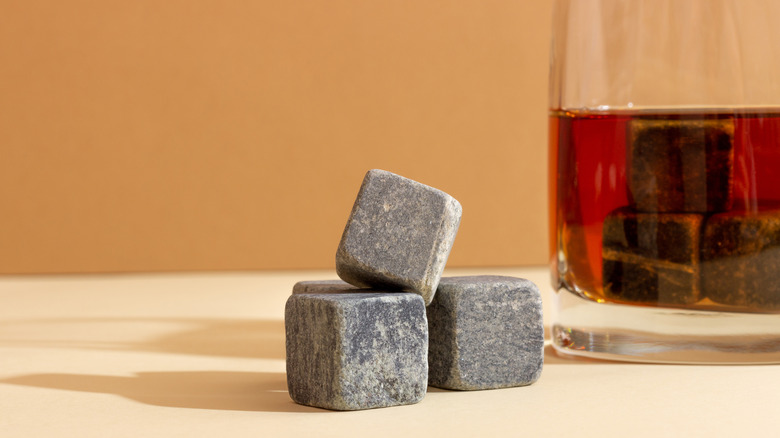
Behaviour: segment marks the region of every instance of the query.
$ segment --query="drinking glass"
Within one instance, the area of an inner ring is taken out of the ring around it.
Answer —
[[[550,158],[551,272],[555,292],[552,334],[554,348],[564,354],[631,361],[693,363],[780,363],[780,24],[780,0],[555,0],[550,78]]]

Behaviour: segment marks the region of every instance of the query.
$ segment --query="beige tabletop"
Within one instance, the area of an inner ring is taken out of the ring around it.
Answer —
[[[77,276],[25,276],[0,278],[0,436],[114,437],[189,436],[535,436],[780,436],[780,366],[709,366],[637,364],[563,359],[546,346],[544,371],[539,381],[529,387],[471,392],[454,392],[431,388],[423,401],[417,405],[352,412],[333,412],[293,404],[286,391],[283,316],[284,304],[295,281],[335,278],[332,272],[315,271],[260,273],[168,274]],[[451,270],[446,275],[499,274],[529,278],[540,286],[546,299],[551,292],[546,268]],[[549,326],[549,300],[545,301],[545,319]]]

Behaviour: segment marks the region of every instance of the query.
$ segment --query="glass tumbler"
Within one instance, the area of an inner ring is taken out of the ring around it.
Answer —
[[[555,0],[550,79],[550,167],[551,271],[555,295],[552,334],[554,348],[563,354],[646,362],[707,363],[780,363],[780,24],[780,0]]]

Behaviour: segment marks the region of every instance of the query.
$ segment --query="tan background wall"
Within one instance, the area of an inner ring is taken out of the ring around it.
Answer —
[[[450,260],[450,266],[541,264],[547,261],[546,158],[547,58],[551,2],[344,0],[339,1],[105,0],[0,1],[0,269],[1,273],[314,268],[332,268],[335,249],[364,172],[372,167],[386,169],[445,190],[461,201],[465,215]]]

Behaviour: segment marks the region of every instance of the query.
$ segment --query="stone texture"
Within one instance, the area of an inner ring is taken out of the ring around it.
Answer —
[[[419,295],[408,293],[374,293],[317,294],[293,294],[288,299],[285,310],[287,381],[290,396],[296,403],[336,410],[357,410],[418,403],[424,396],[427,389],[428,368],[427,359],[428,341],[427,322],[423,300]]]
[[[776,209],[759,213],[749,213],[740,211],[717,214],[710,217],[705,223],[701,253],[702,267],[702,293],[714,302],[731,306],[746,307],[756,311],[780,309],[780,210]]]
[[[345,281],[358,287],[372,287],[380,289],[398,289],[420,294],[427,305],[431,302],[448,257],[460,223],[461,207],[457,201],[446,193],[389,172],[375,169],[366,174],[341,239],[336,256],[337,274]]]
[[[699,282],[700,264],[699,258],[701,226],[704,216],[697,214],[668,214],[636,213],[623,208],[610,213],[605,219],[603,225],[603,279],[605,295],[609,298],[621,301],[671,305],[692,304],[701,298]]]
[[[292,294],[311,293],[334,293],[357,292],[370,292],[367,290],[358,288],[341,280],[319,280],[315,281],[301,281],[296,283],[293,287]]]
[[[642,212],[719,212],[728,210],[732,203],[733,164],[733,140],[734,130],[733,119],[677,120],[634,119],[629,124],[628,130],[629,152],[629,197],[633,208]]]
[[[539,379],[543,364],[544,334],[541,297],[538,288],[529,280],[500,276],[442,277],[433,301],[427,310],[429,324],[430,344],[428,356],[429,366],[429,385],[447,389],[466,390],[478,390],[528,385]]]

